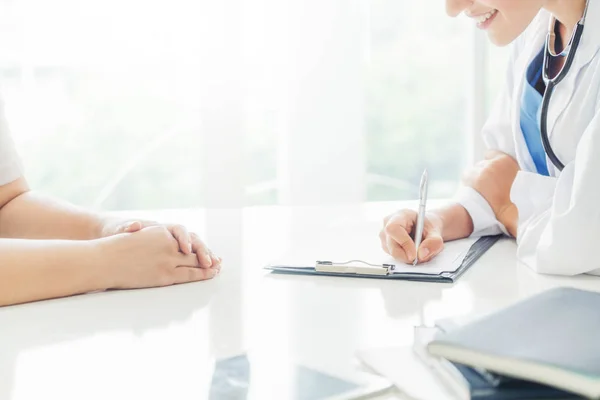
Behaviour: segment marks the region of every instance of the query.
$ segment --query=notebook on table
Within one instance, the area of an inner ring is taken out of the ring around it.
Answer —
[[[488,371],[505,376],[543,384],[590,398],[600,399],[600,294],[571,288],[560,288],[547,291],[437,337],[426,346],[429,354],[460,364]]]
[[[437,327],[415,327],[415,336],[413,346],[413,351],[425,365],[429,367],[439,382],[446,387],[460,399],[469,400],[520,400],[541,399],[570,400],[581,399],[582,397],[559,389],[538,383],[509,377],[497,374],[481,368],[472,367],[452,362],[442,358],[431,356],[427,351],[427,345],[438,336],[450,332],[436,323]]]

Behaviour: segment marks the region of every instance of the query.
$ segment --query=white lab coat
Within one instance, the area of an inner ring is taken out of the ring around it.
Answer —
[[[550,177],[538,175],[520,128],[520,111],[523,86],[526,82],[526,69],[542,48],[548,29],[550,14],[543,10],[523,34],[513,43],[507,80],[502,92],[483,130],[483,136],[487,148],[498,150],[514,156],[521,168],[512,187],[511,198],[518,208],[519,216],[517,239],[519,261],[540,273],[564,275],[575,275],[585,273],[600,274],[600,0],[589,0],[590,4],[583,35],[573,64],[567,77],[555,88],[549,108],[548,126],[550,142],[556,154],[566,167],[560,173],[547,158]],[[492,209],[484,198],[471,188],[461,188],[456,200],[468,210],[474,222],[474,236],[507,232],[495,218]]]

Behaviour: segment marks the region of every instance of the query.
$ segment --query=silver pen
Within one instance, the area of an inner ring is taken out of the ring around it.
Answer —
[[[418,252],[422,239],[424,225],[425,219],[427,196],[428,184],[428,174],[426,168],[422,175],[419,188],[419,207],[414,238],[415,242],[415,247],[417,254],[414,260],[413,265],[417,265],[418,261]]]

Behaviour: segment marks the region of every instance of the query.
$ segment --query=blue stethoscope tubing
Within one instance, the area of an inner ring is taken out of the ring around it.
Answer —
[[[550,67],[549,62],[552,55],[550,52],[550,43],[554,27],[551,26],[546,40],[543,64],[543,78],[546,84],[546,88],[544,92],[541,111],[540,130],[543,147],[546,154],[555,167],[560,171],[564,170],[564,165],[552,149],[548,135],[548,113],[550,101],[554,90],[559,83],[566,77],[572,65],[583,34],[584,27],[589,1],[586,2],[585,10],[582,18],[577,24],[569,44],[561,55],[568,51],[564,66],[555,77],[550,78]]]

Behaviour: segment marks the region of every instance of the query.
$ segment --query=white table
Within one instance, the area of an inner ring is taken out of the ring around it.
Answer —
[[[247,352],[252,359],[293,360],[321,370],[342,373],[356,367],[355,351],[367,347],[411,344],[414,325],[432,322],[438,318],[488,312],[554,286],[565,285],[600,290],[600,279],[593,277],[562,278],[538,275],[516,264],[514,243],[507,239],[498,243],[454,285],[341,278],[270,275],[261,269],[273,257],[289,248],[304,249],[328,240],[342,240],[354,231],[373,230],[373,245],[379,244],[375,234],[384,215],[403,205],[385,203],[360,206],[309,208],[264,207],[239,210],[211,210],[167,211],[140,216],[185,223],[206,238],[215,252],[225,259],[222,275],[212,281],[165,288],[97,293],[0,309],[0,399],[204,399],[208,396],[214,359]]]

